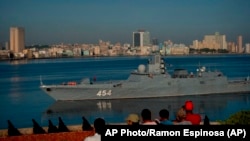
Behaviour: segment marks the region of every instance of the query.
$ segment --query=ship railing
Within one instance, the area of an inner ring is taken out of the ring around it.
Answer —
[[[227,81],[230,83],[250,83],[249,75],[248,77],[242,78],[243,77],[237,78],[232,78]]]

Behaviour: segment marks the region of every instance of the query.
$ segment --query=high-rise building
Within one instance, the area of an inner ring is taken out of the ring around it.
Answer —
[[[194,40],[193,43],[192,48],[196,49],[200,49],[199,46],[199,41],[198,40]]]
[[[152,41],[152,45],[159,45],[158,39],[157,38],[153,38]]]
[[[133,47],[137,47],[150,46],[151,42],[150,44],[150,33],[148,31],[142,30],[138,30],[137,32],[133,32]]]
[[[5,49],[8,50],[9,50],[9,42],[5,42]]]
[[[238,36],[237,43],[237,51],[238,53],[242,53],[243,51],[242,40],[242,36]]]
[[[245,53],[250,53],[250,43],[247,43],[245,46]]]
[[[206,48],[219,50],[217,49],[227,49],[227,47],[226,36],[224,35],[220,35],[219,32],[216,32],[215,35],[206,35],[204,36],[203,45]]]
[[[11,27],[10,30],[10,50],[15,53],[17,53],[22,52],[25,47],[25,31],[23,27]]]

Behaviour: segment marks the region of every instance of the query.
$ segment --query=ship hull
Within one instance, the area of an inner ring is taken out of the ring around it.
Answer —
[[[168,73],[164,59],[159,55],[154,55],[148,62],[146,66],[142,64],[139,65],[137,70],[132,71],[127,80],[114,81],[102,82],[93,82],[88,79],[84,79],[81,83],[72,82],[62,85],[43,85],[43,84],[39,87],[43,90],[50,96],[56,100],[82,100],[105,99],[147,98],[162,97],[176,96],[197,95],[213,94],[228,93],[244,93],[250,91],[250,85],[249,76],[246,80],[232,81],[228,82],[227,76],[224,76],[222,72],[216,70],[211,72],[211,70],[207,71],[205,67],[198,67],[196,74],[189,72],[185,69],[175,69],[172,75]]]
[[[219,84],[217,84],[212,81],[211,82],[203,81],[199,79],[190,79],[182,80],[184,79],[157,80],[151,80],[149,79],[143,83],[137,82],[124,82],[119,86],[114,86],[118,84],[96,84],[86,85],[84,84],[72,86],[58,85],[54,85],[50,86],[42,85],[41,88],[43,90],[50,96],[56,100],[80,100],[101,99],[115,99],[136,98],[140,98],[163,97],[174,96],[197,95],[213,94],[228,93],[243,93],[250,92],[250,83],[246,82],[228,83],[222,83],[226,80],[221,79],[221,83],[219,80],[215,81]],[[156,85],[154,81],[159,81]],[[201,85],[200,82],[204,82]]]

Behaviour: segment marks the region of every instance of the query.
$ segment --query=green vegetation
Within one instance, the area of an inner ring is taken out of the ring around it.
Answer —
[[[51,46],[47,45],[30,45],[32,46],[28,46],[24,47],[27,49],[32,48],[42,49],[45,48],[49,48]]]
[[[236,113],[232,115],[227,119],[224,121],[220,121],[218,122],[222,125],[250,125],[250,110],[243,110],[245,111],[241,111]]]
[[[190,48],[189,53],[191,54],[196,52],[197,53],[228,53],[230,52],[226,49],[217,49],[219,50],[214,49],[204,48],[200,49],[196,49]]]

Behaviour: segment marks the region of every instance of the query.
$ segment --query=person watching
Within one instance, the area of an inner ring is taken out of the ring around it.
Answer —
[[[187,100],[185,103],[186,117],[186,118],[185,120],[189,121],[193,124],[191,125],[200,125],[201,121],[201,116],[199,114],[193,113],[194,105],[192,101],[191,100]]]

